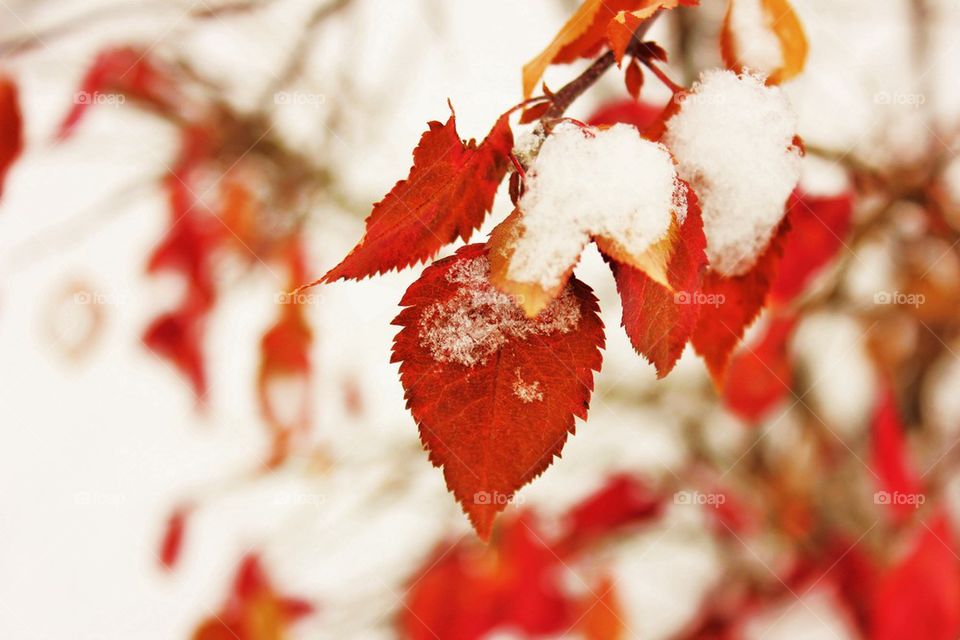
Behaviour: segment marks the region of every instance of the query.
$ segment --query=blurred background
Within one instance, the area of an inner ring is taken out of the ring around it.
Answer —
[[[422,267],[369,280],[289,291],[324,274],[358,241],[371,206],[405,174],[427,120],[445,120],[452,100],[461,136],[483,138],[498,115],[521,100],[520,68],[548,43],[578,4],[571,1],[309,0],[3,0],[0,4],[0,73],[17,88],[24,149],[4,179],[0,216],[0,412],[5,435],[0,451],[0,637],[7,638],[754,638],[960,638],[960,547],[957,543],[960,447],[960,164],[953,159],[960,131],[960,5],[954,0],[793,0],[811,45],[806,71],[786,85],[808,150],[799,192],[825,223],[796,251],[825,255],[780,289],[782,303],[759,319],[738,355],[733,390],[720,397],[691,350],[664,381],[631,348],[621,328],[619,301],[609,270],[592,248],[576,271],[600,297],[608,343],[589,415],[556,462],[506,509],[489,546],[480,543],[423,450],[390,357],[398,301]],[[648,35],[670,53],[670,77],[688,86],[703,69],[721,66],[717,41],[726,2],[704,0],[660,19]],[[569,111],[580,120],[629,99],[616,68]],[[585,62],[549,68],[545,82],[556,89],[587,66]],[[671,93],[650,76],[641,100],[661,106]],[[510,210],[503,194],[480,238]]]

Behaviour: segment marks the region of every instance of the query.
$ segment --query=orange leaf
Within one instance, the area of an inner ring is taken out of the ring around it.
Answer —
[[[626,629],[624,621],[625,614],[616,595],[614,582],[610,577],[605,577],[585,595],[581,604],[581,613],[577,626],[580,630],[585,640],[615,640],[626,637]]]
[[[472,140],[465,144],[459,138],[453,113],[445,124],[435,121],[430,123],[413,154],[414,162],[407,179],[399,181],[382,201],[376,204],[367,220],[365,236],[343,261],[317,282],[332,282],[339,279],[359,279],[392,270],[406,267],[433,257],[441,247],[459,238],[466,240],[480,225],[492,206],[496,191],[511,164],[510,159],[513,143],[507,112],[500,117],[487,137],[479,146]]]
[[[768,83],[777,84],[788,80],[799,74],[804,68],[808,51],[808,45],[802,25],[788,0],[758,0],[767,26],[779,41],[782,60],[778,68],[769,72]],[[727,67],[740,72],[744,66],[738,34],[734,33],[731,26],[732,16],[737,0],[729,0],[721,34],[721,54]]]
[[[656,367],[659,378],[665,376],[675,365],[697,323],[700,307],[700,285],[707,262],[705,252],[706,242],[697,198],[693,190],[687,187],[687,216],[677,235],[677,240],[668,256],[667,277],[672,290],[638,269],[617,260],[615,256],[608,256],[622,302],[623,312],[622,323],[635,349]]]
[[[700,0],[645,0],[636,3],[633,10],[619,10],[612,20],[608,21],[605,34],[605,39],[614,53],[616,61],[619,65],[636,31],[643,22],[649,19],[660,10],[671,10],[681,5],[688,6],[696,5]]]
[[[524,66],[522,72],[524,99],[529,99],[547,68],[552,64],[571,61],[579,58],[581,53],[577,50],[590,43],[598,47],[602,41],[603,30],[623,4],[628,7],[636,4],[640,0],[584,0],[583,4],[565,24],[547,47],[536,57]]]
[[[489,262],[483,245],[468,245],[451,257],[433,263],[405,293],[400,305],[406,307],[393,322],[402,327],[395,340],[392,361],[401,363],[400,376],[408,406],[419,426],[421,439],[435,466],[442,466],[447,485],[483,539],[488,539],[494,519],[519,488],[534,479],[550,465],[574,427],[574,416],[585,418],[593,385],[593,372],[599,370],[604,337],[596,300],[587,286],[573,278],[558,299],[535,319],[528,319],[511,298],[495,289],[489,281]]]
[[[850,227],[852,212],[852,197],[850,193],[834,196],[811,196],[795,190],[788,203],[788,217],[791,227],[791,231],[785,242],[783,255],[776,280],[771,291],[771,300],[778,304],[788,303],[803,291],[815,275],[834,258],[842,246]]]
[[[792,382],[792,371],[787,358],[787,343],[796,322],[793,317],[778,317],[773,320],[756,343],[734,355],[726,372],[723,388],[723,397],[726,407],[745,420],[756,423],[784,397],[790,393]]]
[[[2,195],[4,182],[7,173],[13,163],[21,153],[23,148],[22,117],[20,111],[17,86],[12,80],[4,76],[0,76],[0,195]]]
[[[701,292],[701,310],[698,322],[691,337],[691,343],[696,351],[704,360],[716,385],[721,388],[730,355],[743,336],[746,329],[756,318],[763,307],[775,277],[786,237],[789,232],[789,220],[784,218],[769,245],[751,270],[741,276],[725,277],[711,270],[705,274]]]

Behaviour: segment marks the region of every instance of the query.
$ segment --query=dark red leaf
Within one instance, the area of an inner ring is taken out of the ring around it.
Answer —
[[[748,422],[757,422],[790,393],[792,386],[792,370],[788,360],[787,345],[795,324],[794,317],[782,316],[773,318],[763,333],[755,343],[737,352],[729,362],[723,387],[723,400],[728,409]]]
[[[19,105],[18,90],[16,84],[10,79],[4,76],[0,76],[0,195],[2,195],[6,175],[14,161],[20,156],[23,146],[22,118]]]

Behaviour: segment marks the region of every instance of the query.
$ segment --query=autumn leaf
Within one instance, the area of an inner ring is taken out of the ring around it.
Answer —
[[[625,74],[625,85],[629,94],[635,101],[639,99],[644,80],[643,72],[637,60],[633,59],[628,65]]]
[[[740,276],[728,277],[713,271],[706,271],[701,289],[701,312],[690,341],[696,351],[704,360],[716,385],[722,387],[725,371],[731,354],[742,338],[747,327],[757,318],[765,303],[772,284],[775,279],[785,240],[789,233],[789,220],[784,218],[767,248],[759,257],[751,270]]]
[[[560,453],[568,434],[573,432],[575,416],[585,419],[593,384],[593,372],[600,369],[604,329],[590,288],[573,278],[558,299],[533,320],[526,317],[511,298],[495,289],[489,282],[490,264],[483,245],[467,245],[451,257],[432,264],[407,291],[400,304],[405,308],[393,322],[402,328],[395,340],[392,361],[401,363],[400,376],[408,406],[419,427],[421,439],[434,466],[442,466],[447,484],[483,540],[488,538],[495,518],[518,489],[541,474]]]
[[[876,403],[871,424],[871,467],[877,477],[880,503],[888,505],[891,513],[897,521],[901,522],[909,519],[917,510],[922,494],[922,486],[917,472],[910,457],[908,444],[894,394],[888,384],[882,384]]]
[[[510,165],[513,138],[507,112],[500,117],[485,140],[478,145],[472,140],[465,144],[458,135],[454,113],[445,124],[433,120],[414,151],[414,163],[407,178],[398,182],[382,201],[376,204],[367,220],[364,237],[343,261],[317,282],[332,282],[339,279],[358,279],[415,264],[433,257],[440,248],[459,238],[466,240],[480,225],[492,206],[495,194]]]
[[[179,506],[171,513],[167,520],[160,546],[160,552],[158,557],[162,567],[167,570],[172,570],[178,562],[181,554],[187,523],[191,510],[188,506]]]
[[[0,194],[2,196],[5,178],[11,166],[23,150],[23,126],[17,87],[13,80],[5,76],[0,76]]]
[[[769,71],[768,83],[777,84],[789,80],[799,74],[804,68],[808,51],[808,45],[802,25],[788,0],[755,0],[759,3],[765,24],[761,27],[770,30],[776,38],[780,46],[781,62],[778,68]],[[721,32],[721,52],[724,62],[728,68],[740,72],[747,64],[742,58],[744,49],[749,45],[740,41],[741,37],[731,25],[738,0],[729,0]]]
[[[724,405],[732,412],[750,423],[756,423],[761,419],[785,397],[790,394],[792,386],[792,370],[788,359],[787,346],[796,322],[793,316],[774,317],[757,341],[734,354],[726,371],[723,389]]]
[[[489,546],[479,550],[472,541],[439,548],[425,563],[425,569],[412,580],[400,621],[403,637],[413,640],[433,640],[440,638],[475,640],[488,637],[494,629],[514,628],[525,637],[558,636],[578,620],[577,603],[563,590],[563,561],[531,514],[524,513],[508,522]]]
[[[660,9],[671,9],[681,4],[695,5],[698,0],[585,0],[574,15],[568,20],[551,42],[539,55],[525,65],[522,73],[524,99],[529,98],[548,67],[553,64],[568,63],[578,59],[594,57],[608,43],[612,46],[619,62],[622,58],[628,44],[639,24],[653,15]]]
[[[848,193],[835,196],[816,196],[794,191],[788,203],[788,217],[791,227],[791,231],[785,242],[783,255],[775,282],[771,290],[771,301],[776,304],[786,304],[802,293],[814,277],[832,260],[843,245],[849,230],[852,216],[852,196]]]
[[[626,615],[616,594],[615,581],[606,575],[595,585],[589,588],[580,605],[580,613],[576,626],[581,632],[584,640],[616,640],[627,637],[627,630],[624,621]]]
[[[133,47],[119,47],[101,51],[85,75],[78,92],[74,94],[74,105],[61,123],[58,133],[58,139],[62,140],[70,136],[89,108],[107,99],[116,100],[119,94],[139,100],[146,106],[165,111],[170,110],[179,98],[179,91],[171,70],[151,56],[149,51]]]
[[[632,10],[620,10],[607,25],[605,38],[615,56],[616,62],[620,64],[635,33],[642,23],[650,18],[660,10],[670,10],[680,6],[695,6],[700,0],[645,0]]]
[[[617,474],[608,478],[602,487],[574,506],[565,514],[561,522],[562,535],[558,547],[565,555],[580,549],[605,536],[619,531],[626,527],[650,521],[658,517],[663,511],[665,504],[664,496],[631,475]]]
[[[187,378],[197,398],[202,398],[207,392],[207,379],[202,348],[205,319],[208,308],[188,300],[179,309],[159,315],[145,330],[142,339],[145,345],[157,355],[167,359]]]
[[[953,546],[953,534],[946,514],[938,514],[918,528],[908,553],[882,576],[876,589],[873,610],[870,640],[902,640],[906,638],[922,638],[926,640],[954,640],[960,633],[960,568]]]
[[[705,253],[706,242],[697,197],[687,185],[687,210],[685,219],[668,254],[667,276],[670,287],[657,282],[641,270],[608,257],[621,299],[623,310],[622,323],[635,350],[656,366],[658,377],[663,377],[674,367],[694,329],[699,315],[701,298],[700,286],[707,261]]]
[[[287,629],[295,622],[314,611],[313,606],[304,600],[280,595],[268,579],[258,555],[251,553],[243,558],[238,568],[230,594],[220,610],[201,623],[192,636],[193,640],[282,640],[287,637]]]

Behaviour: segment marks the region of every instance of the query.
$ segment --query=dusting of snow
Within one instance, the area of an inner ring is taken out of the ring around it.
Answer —
[[[549,335],[557,332],[567,333],[579,326],[580,306],[573,292],[568,288],[534,319],[528,319],[512,298],[494,288],[489,282],[490,264],[485,256],[457,262],[445,275],[449,282],[462,285],[449,300],[436,303],[426,309],[422,316],[419,334],[421,345],[428,349],[437,362],[455,362],[469,367],[485,363],[488,357],[498,351],[510,340],[527,338],[534,335]]]
[[[602,130],[564,122],[558,125],[544,142],[525,179],[525,191],[518,204],[523,214],[523,235],[517,240],[507,275],[512,281],[538,284],[547,289],[558,285],[591,236],[601,235],[615,240],[632,255],[638,256],[667,233],[675,206],[676,174],[670,154],[663,145],[643,139],[635,127],[621,123]]]
[[[513,150],[513,154],[524,167],[530,166],[535,159],[544,141],[543,130],[538,127],[517,137],[515,143]]]
[[[771,17],[764,9],[760,0],[736,0],[730,4],[730,27],[735,45],[736,56],[741,65],[753,71],[769,74],[783,66],[782,46],[772,28]]]
[[[541,391],[539,381],[525,382],[522,378],[521,371],[518,367],[515,372],[517,378],[513,386],[514,393],[523,403],[530,403],[543,400],[543,392]]]
[[[700,200],[711,268],[727,276],[741,275],[749,270],[767,245],[784,214],[786,200],[799,179],[801,156],[793,142],[796,132],[796,118],[781,88],[765,86],[763,77],[720,70],[711,70],[702,74],[676,115],[668,121],[665,140],[677,160],[679,175],[690,183]]]

